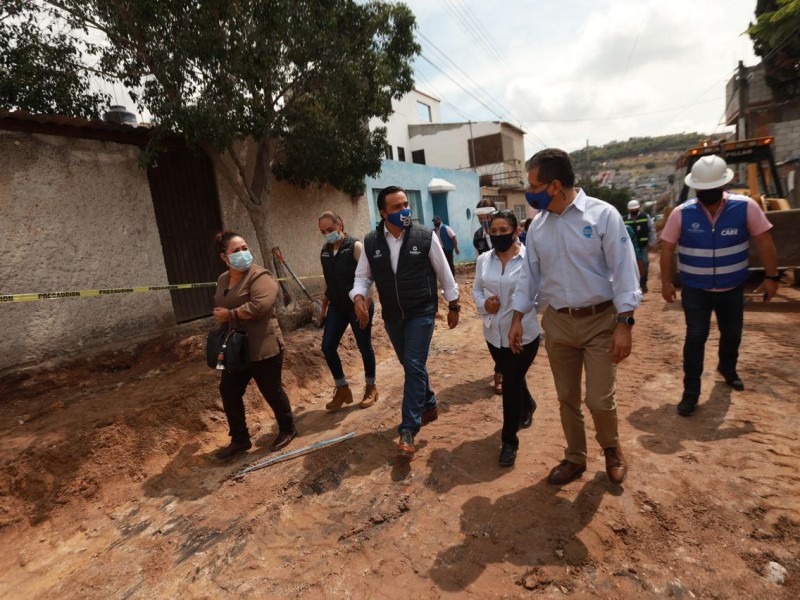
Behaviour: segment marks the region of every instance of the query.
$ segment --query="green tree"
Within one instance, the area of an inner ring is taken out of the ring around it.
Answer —
[[[626,187],[620,188],[603,186],[593,180],[587,182],[581,182],[580,186],[584,191],[588,195],[605,201],[612,205],[623,215],[627,214],[627,204],[633,198],[630,189]]]
[[[327,182],[350,192],[361,192],[364,176],[378,173],[385,148],[385,128],[369,131],[368,120],[373,117],[387,118],[391,112],[390,98],[399,98],[413,87],[412,59],[420,50],[414,39],[415,17],[405,5],[376,1],[357,3],[352,0],[47,0],[71,25],[86,27],[105,38],[101,45],[101,68],[133,90],[140,110],[149,112],[157,125],[153,147],[157,152],[160,135],[178,134],[207,153],[247,210],[253,222],[263,256],[267,256],[271,245],[266,225],[270,202],[270,182],[275,175],[298,185]]]
[[[96,46],[85,41],[86,31],[76,30],[52,18],[45,6],[30,0],[4,0],[0,4],[0,107],[10,110],[24,110],[34,113],[52,113],[97,119],[102,106],[107,105],[109,100],[105,94],[91,91],[90,72],[83,66],[83,59],[96,51]]]
[[[767,83],[779,99],[796,99],[800,94],[800,0],[758,0],[755,11],[756,19],[755,23],[751,23],[747,31],[752,39],[755,53],[763,59]]]

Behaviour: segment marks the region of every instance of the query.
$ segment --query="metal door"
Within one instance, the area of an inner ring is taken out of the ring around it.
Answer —
[[[169,284],[209,282],[216,281],[224,266],[214,246],[214,236],[222,227],[212,162],[204,154],[186,149],[172,149],[158,157],[155,165],[148,167],[148,176]],[[170,291],[176,320],[180,323],[212,315],[214,287]]]

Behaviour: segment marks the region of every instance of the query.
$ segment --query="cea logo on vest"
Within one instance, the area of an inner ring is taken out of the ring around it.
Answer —
[[[720,235],[723,236],[731,236],[738,235],[739,231],[738,232],[738,228],[726,228],[722,230],[721,229]]]

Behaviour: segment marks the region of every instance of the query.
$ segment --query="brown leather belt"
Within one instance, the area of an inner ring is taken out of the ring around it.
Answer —
[[[604,311],[613,305],[613,300],[608,300],[592,306],[577,308],[571,308],[567,307],[556,309],[558,313],[565,313],[575,317],[582,317],[594,315]]]

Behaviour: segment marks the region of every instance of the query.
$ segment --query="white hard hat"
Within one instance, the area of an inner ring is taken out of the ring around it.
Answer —
[[[635,210],[639,210],[640,208],[640,203],[636,200],[632,200],[628,202],[627,207],[628,211]]]
[[[693,166],[690,174],[686,176],[684,180],[686,185],[697,190],[704,190],[720,188],[722,187],[733,179],[733,171],[727,165],[724,159],[716,155],[711,155],[700,158]]]

